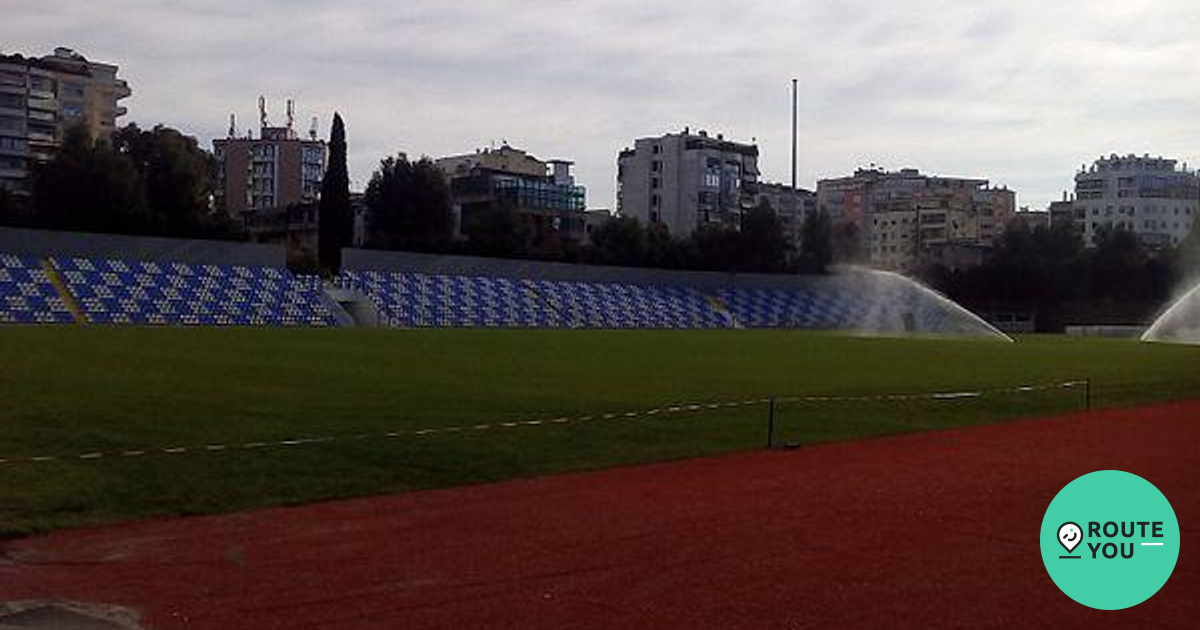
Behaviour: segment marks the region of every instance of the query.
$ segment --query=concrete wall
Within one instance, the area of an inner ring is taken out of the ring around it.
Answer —
[[[880,281],[880,274],[865,270],[845,270],[831,276],[811,276],[760,274],[737,274],[717,272],[686,271],[582,265],[519,260],[510,260],[353,249],[342,249],[343,270],[373,270],[418,273],[430,275],[454,275],[610,283],[683,285],[702,288],[737,287],[786,288],[827,287],[832,289],[860,283],[865,284]]]
[[[56,256],[175,262],[190,264],[206,264],[281,267],[286,266],[286,252],[282,246],[223,241],[197,240],[37,230],[0,227],[0,252],[40,258]]]

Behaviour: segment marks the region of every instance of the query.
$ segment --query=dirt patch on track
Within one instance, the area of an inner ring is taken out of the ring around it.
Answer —
[[[807,448],[795,452],[758,453],[235,515],[130,524],[10,542],[0,546],[0,600],[61,599],[117,604],[144,611],[143,622],[154,628],[446,628],[880,627],[1111,628],[1131,626],[1194,627],[1200,616],[1200,432],[1200,401]],[[1185,539],[1174,576],[1156,597],[1132,610],[1100,613],[1077,604],[1058,591],[1043,568],[1037,540],[1043,512],[1061,487],[1083,474],[1105,469],[1125,470],[1151,480],[1173,504]]]

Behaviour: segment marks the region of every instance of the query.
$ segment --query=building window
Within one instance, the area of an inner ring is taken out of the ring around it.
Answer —
[[[652,208],[656,208],[660,206],[661,199],[659,195],[653,194],[650,199],[651,205]]]
[[[661,181],[659,177],[651,178],[651,189],[659,189],[661,186]]]

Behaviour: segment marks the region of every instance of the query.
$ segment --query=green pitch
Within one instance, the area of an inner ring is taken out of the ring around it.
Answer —
[[[1030,337],[1013,344],[951,340],[888,340],[781,331],[595,331],[164,329],[81,327],[0,327],[0,458],[57,457],[53,462],[0,464],[0,536],[15,536],[58,528],[163,515],[199,514],[498,480],[764,447],[768,411],[765,405],[626,419],[623,412],[788,395],[853,395],[993,388],[1090,378],[1094,406],[1128,405],[1200,395],[1200,348],[1145,345],[1127,341]],[[958,400],[875,403],[780,404],[776,410],[778,436],[787,441],[818,442],[991,422],[1080,409],[1084,391],[1072,389]],[[596,421],[504,428],[502,423],[590,415]],[[306,438],[338,438],[332,442],[246,449],[240,445]],[[462,426],[461,432],[387,438],[387,433]],[[161,452],[176,446],[189,449],[180,455]],[[148,453],[134,458],[115,455],[127,451]],[[78,459],[88,453],[105,453],[100,459]]]

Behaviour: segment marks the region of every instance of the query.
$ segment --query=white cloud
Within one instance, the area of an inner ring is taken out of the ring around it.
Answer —
[[[616,153],[638,137],[698,126],[739,139],[758,138],[765,175],[781,181],[789,173],[790,77],[802,79],[801,178],[806,185],[871,162],[890,167],[913,166],[935,173],[987,177],[1017,190],[1022,202],[1039,208],[1060,195],[1081,163],[1111,152],[1161,153],[1200,165],[1200,83],[1190,80],[1190,68],[1200,56],[1200,40],[1191,33],[1200,21],[1200,4],[1186,0],[1060,0],[977,0],[969,3],[921,0],[899,3],[864,0],[782,2],[762,0],[669,2],[568,0],[534,5],[525,0],[290,1],[181,3],[145,0],[62,0],[7,12],[1,40],[8,52],[43,53],[58,45],[69,45],[94,58],[118,63],[134,89],[129,118],[145,125],[162,121],[208,139],[224,134],[229,111],[237,111],[242,128],[256,120],[256,97],[266,94],[278,119],[284,98],[297,99],[302,128],[311,114],[320,115],[323,133],[335,108],[348,120],[353,178],[362,185],[381,156],[402,150],[414,155],[464,152],[504,139],[544,157],[574,158],[593,207],[612,207]]]

